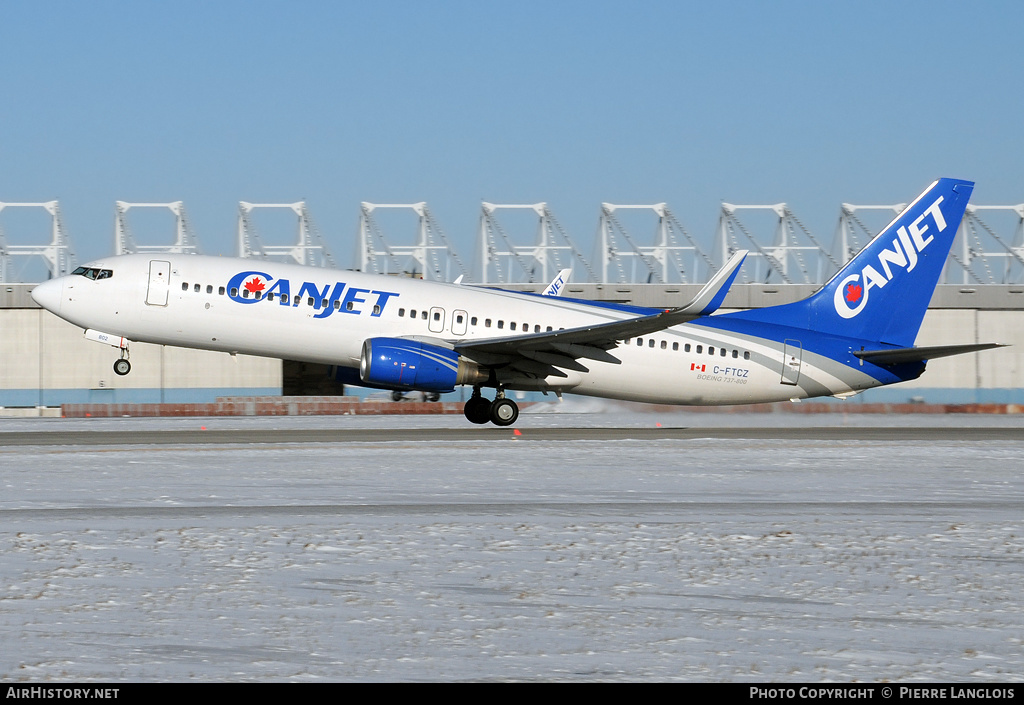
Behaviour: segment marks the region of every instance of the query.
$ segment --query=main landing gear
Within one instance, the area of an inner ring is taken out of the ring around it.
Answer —
[[[473,394],[464,407],[464,413],[468,421],[477,424],[484,424],[491,422],[499,426],[509,426],[515,423],[518,418],[519,412],[517,404],[512,400],[505,397],[503,390],[499,389],[493,402],[482,396],[479,388],[474,387]]]

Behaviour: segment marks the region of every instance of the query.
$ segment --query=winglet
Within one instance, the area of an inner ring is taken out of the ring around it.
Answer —
[[[728,292],[738,273],[740,266],[749,252],[746,250],[737,250],[730,259],[711,279],[700,291],[694,299],[680,309],[679,312],[698,316],[711,314],[721,306]]]
[[[572,271],[571,267],[570,269],[562,269],[556,276],[544,291],[542,295],[556,297],[561,296],[564,286],[568,281]]]

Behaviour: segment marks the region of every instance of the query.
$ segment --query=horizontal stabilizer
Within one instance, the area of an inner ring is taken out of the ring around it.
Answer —
[[[979,344],[954,345],[940,346],[900,348],[890,349],[853,351],[854,356],[879,365],[891,365],[923,361],[1006,346],[1004,344],[992,343]]]

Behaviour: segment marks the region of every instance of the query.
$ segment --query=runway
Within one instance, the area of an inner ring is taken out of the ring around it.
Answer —
[[[548,441],[627,440],[654,441],[708,439],[734,440],[837,441],[843,440],[924,442],[949,440],[972,441],[1024,441],[1024,428],[895,426],[846,427],[672,427],[626,428],[618,427],[513,428],[475,427],[466,422],[466,427],[415,428],[389,427],[388,421],[381,419],[381,428],[281,429],[270,428],[257,430],[126,431],[115,429],[95,431],[24,431],[0,432],[0,447],[30,446],[181,445],[213,444],[218,445],[416,442],[490,442],[516,440]]]
[[[0,651],[0,681],[44,681],[651,680],[786,682],[918,680],[980,683],[1024,680],[1024,531],[1024,443],[1018,418],[806,418],[785,414],[741,418],[708,414],[524,414],[515,430],[469,427],[462,418],[328,417],[205,419],[41,419],[0,422],[0,618],[8,648]]]

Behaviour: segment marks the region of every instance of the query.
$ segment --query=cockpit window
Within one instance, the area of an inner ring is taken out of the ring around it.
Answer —
[[[74,275],[81,275],[92,280],[107,279],[113,277],[113,271],[109,269],[90,268],[84,267],[78,267],[71,273]]]

